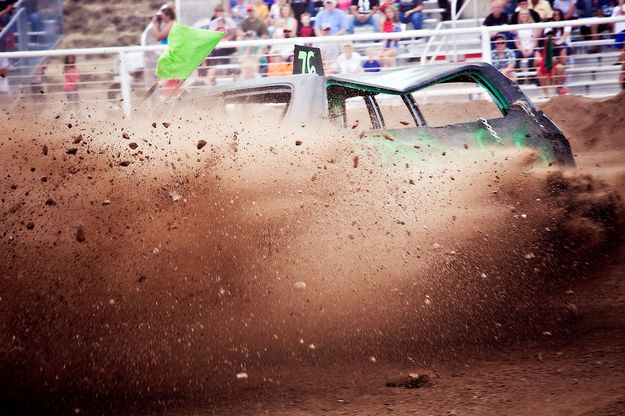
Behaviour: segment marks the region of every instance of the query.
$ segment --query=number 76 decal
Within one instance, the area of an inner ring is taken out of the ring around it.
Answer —
[[[293,68],[293,74],[315,74],[323,76],[324,74],[320,49],[318,48],[303,46],[299,45],[295,45],[294,54],[295,58]]]

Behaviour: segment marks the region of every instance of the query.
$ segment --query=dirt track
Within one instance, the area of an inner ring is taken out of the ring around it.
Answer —
[[[574,97],[564,97],[546,105],[546,111],[569,135],[580,168],[573,173],[532,169],[530,155],[489,155],[466,151],[412,163],[380,164],[375,149],[318,127],[312,134],[287,129],[281,138],[260,121],[243,126],[203,119],[202,124],[179,120],[100,121],[64,116],[41,123],[14,114],[0,140],[2,239],[0,243],[2,290],[0,294],[0,370],[3,375],[2,395],[9,414],[80,409],[82,413],[137,412],[167,408],[166,414],[255,414],[263,411],[280,414],[407,414],[418,410],[426,414],[623,414],[625,353],[623,245],[615,239],[621,232],[625,169],[621,155],[624,124],[615,117],[612,131],[588,138],[589,127],[561,120],[576,111],[584,115],[589,103]],[[384,387],[386,381],[415,372],[430,373],[434,386],[415,390]],[[624,96],[591,107],[605,115],[622,113]],[[45,405],[33,407],[32,396]],[[199,139],[209,143],[198,150]]]

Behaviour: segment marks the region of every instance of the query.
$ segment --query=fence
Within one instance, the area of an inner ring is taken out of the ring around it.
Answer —
[[[611,31],[594,40],[582,40],[576,33],[579,26],[602,25],[625,21],[625,16],[611,18],[595,18],[570,21],[491,27],[461,27],[454,29],[378,33],[294,39],[248,40],[219,43],[218,49],[231,48],[233,55],[209,58],[206,66],[200,68],[185,84],[190,88],[209,88],[213,85],[236,81],[250,75],[246,66],[250,57],[256,61],[254,65],[259,72],[251,73],[253,77],[261,76],[261,71],[279,63],[271,62],[281,48],[290,48],[295,42],[312,43],[323,48],[350,40],[354,41],[357,51],[382,48],[387,40],[398,40],[398,53],[393,59],[398,66],[439,64],[445,62],[479,60],[491,62],[491,33],[571,26],[574,30],[570,55],[564,65],[568,90],[591,96],[606,96],[616,94],[619,90],[618,77],[623,73]],[[25,58],[44,58],[47,63],[44,73],[31,66],[21,67],[16,62],[9,68],[15,102],[29,102],[33,111],[54,101],[64,101],[66,95],[63,89],[63,66],[60,58],[70,54],[77,56],[78,67],[81,73],[80,94],[82,102],[104,105],[112,111],[123,110],[126,116],[130,116],[135,108],[141,104],[145,93],[153,84],[154,63],[164,45],[40,51],[26,51],[5,53],[0,56],[19,61]],[[540,73],[532,66],[516,71],[526,93],[538,99],[556,93],[553,89],[548,91],[533,82],[540,79]],[[452,99],[468,95],[461,91],[446,91],[445,98]],[[605,49],[600,53],[589,54],[588,48],[599,45]],[[442,37],[455,38],[456,42],[441,41]],[[325,61],[330,71],[336,61]],[[426,40],[435,36],[438,40],[434,43]]]

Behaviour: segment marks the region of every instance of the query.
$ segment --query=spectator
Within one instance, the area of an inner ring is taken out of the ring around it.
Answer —
[[[236,48],[215,48],[212,52],[205,62],[206,62],[208,81],[209,85],[215,85],[216,81],[216,76],[219,71],[229,74],[231,69],[225,68],[219,69],[219,66],[229,65],[231,63],[230,56],[236,53]],[[208,28],[212,30],[224,32],[224,41],[228,41],[235,40],[237,27],[235,22],[230,17],[225,15],[224,9],[222,4],[217,4],[214,9],[214,14]]]
[[[278,29],[282,29],[284,31],[288,31],[290,35],[297,33],[298,25],[297,21],[293,15],[293,10],[289,4],[284,4],[280,9],[280,13],[278,17],[274,22],[274,26]]]
[[[501,2],[498,0],[496,0],[491,3],[491,13],[484,19],[483,25],[488,26],[498,26],[510,23],[507,15],[503,11]],[[511,33],[507,32],[490,32],[491,39],[500,34],[504,34],[508,39],[512,39]]]
[[[411,24],[416,31],[422,28],[423,20],[424,19],[422,11],[423,9],[423,0],[398,0],[399,16],[399,21],[404,24]],[[389,9],[391,7],[387,7],[385,10]]]
[[[247,17],[243,20],[239,27],[238,33],[239,37],[244,37],[250,32],[254,33],[255,37],[262,38],[268,38],[268,30],[266,25],[257,15],[254,6],[248,5],[246,9],[247,13]]]
[[[552,28],[547,28],[545,31],[545,36],[552,34],[553,56],[557,62],[566,67],[567,58],[571,53],[571,36],[572,26],[564,26],[566,27]],[[557,8],[553,10],[553,16],[552,20],[555,22],[564,20],[563,18],[564,12]]]
[[[63,88],[66,93],[67,99],[70,103],[78,104],[78,92],[80,79],[79,72],[75,64],[76,59],[74,55],[67,55],[64,59],[64,81]]]
[[[547,21],[552,18],[553,12],[551,5],[548,0],[530,0],[529,5],[530,10],[534,10],[539,14],[541,21]]]
[[[366,25],[372,25],[374,32],[379,32],[381,16],[378,12],[379,6],[379,0],[352,0],[350,8],[351,12],[350,18],[351,32],[353,32],[353,27],[356,26],[360,27]]]
[[[282,6],[288,4],[287,0],[275,0],[269,9],[269,16],[270,22],[273,26],[273,22],[274,22],[280,19],[280,15]]]
[[[14,5],[18,0],[0,0],[0,27],[4,27],[10,22],[13,10]]]
[[[266,23],[268,22],[269,14],[269,9],[266,3],[262,0],[252,0],[253,2],[253,6],[256,13],[256,16],[262,21]]]
[[[8,58],[0,57],[0,94],[6,94],[10,93],[10,87],[8,78],[9,72],[9,63]]]
[[[246,47],[239,48],[239,61],[241,74],[241,78],[245,80],[259,78],[260,76],[260,69],[261,59],[263,56],[261,48],[258,46],[250,46]],[[242,40],[252,40],[256,38],[256,32],[251,30],[242,35]],[[254,11],[252,7],[252,14]]]
[[[381,32],[386,33],[400,32],[401,28],[398,23],[397,10],[393,7],[386,7],[384,16],[381,23],[380,28]],[[387,40],[383,50],[381,53],[381,60],[384,67],[390,67],[395,66],[395,61],[398,54],[399,40]]]
[[[621,22],[614,23],[615,41],[620,50],[625,43],[625,21]],[[625,0],[619,0],[618,5],[613,8],[611,16],[613,17],[620,16],[625,16]]]
[[[311,23],[311,19],[310,14],[304,12],[301,16],[301,26],[299,27],[299,31],[298,36],[301,37],[311,37],[315,36],[315,33],[313,27],[309,24]]]
[[[542,86],[546,96],[549,96],[549,87],[555,85],[557,94],[566,94],[569,92],[562,87],[565,77],[564,65],[557,58],[553,32],[548,32],[542,50],[540,54],[536,56],[535,64],[538,72],[540,85]]]
[[[346,34],[349,29],[349,20],[346,14],[342,11],[336,8],[336,0],[324,0],[324,9],[317,14],[314,25],[315,33],[317,36],[338,35]],[[329,33],[323,33],[328,27]]]
[[[293,15],[300,24],[302,23],[302,16],[304,13],[308,13],[310,19],[310,12],[307,12],[310,6],[314,6],[314,1],[308,0],[290,0],[290,4],[293,11]]]
[[[571,20],[577,18],[577,13],[576,0],[554,0],[553,4],[553,8],[557,8],[563,11],[564,15],[564,20]]]
[[[236,4],[231,7],[231,17],[238,27],[242,21],[246,18],[246,14],[247,10],[246,0],[236,0]]]
[[[156,16],[152,17],[152,30],[157,40],[162,44],[166,45],[169,33],[175,21],[175,14],[173,10],[167,6],[163,6],[159,11]]]
[[[452,11],[451,10],[452,5],[450,0],[438,0],[437,3],[438,7],[443,9],[445,10],[441,12],[441,18],[444,22],[445,21],[451,20]],[[457,0],[455,13],[457,14],[458,12],[461,8],[463,4],[464,0]]]
[[[534,10],[530,9],[528,0],[518,0],[517,5],[515,12],[512,17],[510,23],[513,24],[519,24],[518,18],[521,11],[528,11],[529,15],[529,20],[525,23],[536,23],[541,22],[540,14]],[[567,1],[576,1],[574,0],[564,0]]]
[[[380,72],[381,62],[377,58],[376,50],[373,48],[367,48],[366,52],[367,58],[363,63],[364,72]]]
[[[492,65],[500,71],[511,80],[516,81],[516,75],[515,71],[516,57],[515,53],[507,47],[507,37],[501,33],[497,33],[494,38],[495,49],[491,53],[491,57]]]
[[[498,26],[510,23],[509,22],[508,16],[503,12],[502,5],[499,0],[496,0],[491,3],[490,7],[491,13],[484,19],[483,24],[485,26]],[[492,33],[490,38],[494,38],[499,33]]]
[[[539,38],[537,30],[533,29],[524,29],[522,30],[518,30],[513,32],[518,63],[522,65],[527,62],[527,68],[533,68],[537,45],[538,38]],[[518,24],[528,24],[531,17],[528,9],[523,9],[519,11],[518,20],[519,18]]]
[[[343,49],[342,53],[338,56],[335,67],[339,73],[346,74],[356,73],[361,71],[362,57],[361,55],[353,50],[354,46],[352,41],[348,41],[343,44],[342,50]]]
[[[293,64],[287,61],[281,54],[271,55],[271,61],[269,65],[268,64],[267,76],[271,77],[276,76],[282,76],[291,75],[293,72]]]

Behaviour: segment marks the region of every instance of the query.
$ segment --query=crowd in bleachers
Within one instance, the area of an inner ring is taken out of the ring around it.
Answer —
[[[225,0],[215,7],[211,18],[196,22],[195,26],[225,32],[225,40],[280,39],[297,37],[310,38],[307,44],[320,47],[326,73],[376,71],[397,65],[399,41],[385,41],[356,51],[353,43],[315,42],[315,37],[349,35],[355,31],[390,32],[422,28],[424,0]],[[574,35],[570,26],[544,30],[523,29],[497,33],[492,31],[492,63],[514,81],[526,82],[522,74],[534,73],[533,81],[546,87],[554,84],[559,93],[566,93],[565,83],[567,62],[573,51],[571,41]],[[625,0],[495,0],[491,5],[491,11],[482,24],[489,26],[568,20],[585,17],[625,15]],[[293,43],[266,47],[221,48],[214,51],[199,72],[211,85],[220,73],[244,79],[291,74],[293,61]],[[625,38],[625,22],[612,25],[594,25],[582,28],[575,36],[594,41],[616,33],[616,46],[622,49]],[[444,6],[443,18],[449,18],[449,1],[439,0],[438,4]],[[590,54],[601,51],[602,45],[591,45],[584,51]],[[158,39],[164,38],[158,29],[164,27],[162,23],[155,28]]]
[[[337,36],[366,31],[375,32],[396,32],[413,29],[421,29],[424,21],[423,0],[227,0],[215,6],[211,18],[198,21],[193,26],[225,32],[224,40],[281,39],[298,37],[311,38],[306,44],[320,48],[326,73],[347,72],[378,71],[383,67],[395,66],[398,53],[398,41],[381,42],[377,47],[366,48],[366,57],[355,51],[351,42],[315,42],[315,38],[326,36]],[[218,48],[213,52],[199,72],[202,77],[207,77],[208,83],[214,83],[218,72],[225,73],[236,71],[236,75],[243,79],[292,73],[293,55],[293,44],[284,44],[268,47]],[[168,17],[160,21],[154,22],[153,29],[158,40],[166,39]],[[448,0],[439,0],[439,5],[448,6]],[[160,14],[164,14],[171,8],[161,8]]]
[[[535,29],[524,29],[491,33],[492,43],[491,59],[493,64],[509,78],[516,81],[520,74],[536,73],[533,80],[546,89],[551,86],[555,86],[557,92],[565,95],[568,91],[565,86],[567,62],[573,53],[572,42],[573,35],[571,25],[557,28]],[[603,17],[625,15],[625,0],[517,0],[515,4],[510,0],[494,0],[491,5],[491,12],[482,23],[487,26],[511,25],[554,21],[564,21],[588,17]],[[625,21],[611,24],[580,26],[578,38],[596,41],[602,38],[614,38],[614,43],[608,46],[622,51],[621,58],[625,57]],[[603,48],[602,44],[598,43],[590,46],[582,52],[589,54],[595,54],[601,52]],[[620,80],[623,84],[623,73]]]

